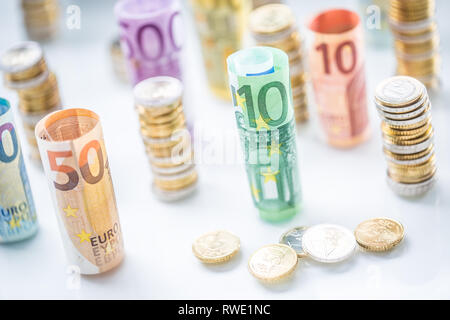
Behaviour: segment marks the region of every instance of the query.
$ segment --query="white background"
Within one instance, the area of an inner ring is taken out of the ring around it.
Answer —
[[[73,280],[68,271],[53,207],[44,174],[39,167],[27,160],[27,165],[40,222],[40,230],[36,237],[20,243],[0,246],[0,298],[108,299],[112,298],[245,299],[412,298],[450,298],[450,202],[449,120],[450,82],[448,62],[450,25],[446,15],[450,7],[447,1],[437,0],[444,61],[442,91],[432,99],[440,180],[435,189],[420,200],[407,200],[397,197],[387,186],[385,180],[386,165],[382,154],[379,121],[375,108],[370,102],[369,107],[373,134],[370,141],[352,150],[339,150],[331,148],[322,141],[312,105],[313,120],[298,131],[299,162],[305,209],[291,221],[273,225],[260,220],[252,202],[244,168],[241,164],[198,165],[200,177],[198,192],[187,200],[172,204],[158,202],[150,191],[151,174],[141,141],[130,87],[116,79],[111,68],[109,45],[117,30],[112,10],[114,1],[105,0],[64,1],[63,11],[69,3],[81,6],[81,30],[64,30],[58,40],[44,46],[51,69],[57,74],[64,106],[89,108],[100,114],[111,167],[125,242],[126,257],[122,265],[109,273],[97,276],[81,277],[78,289],[68,284]],[[337,223],[353,230],[362,220],[379,216],[389,216],[400,220],[406,228],[406,238],[400,247],[388,254],[356,253],[352,259],[338,265],[322,265],[307,259],[301,260],[292,280],[272,287],[261,284],[250,275],[247,269],[247,261],[252,252],[264,245],[277,242],[283,232],[294,226],[322,223]],[[195,120],[195,126],[210,129],[206,149],[219,146],[219,139],[232,135],[231,142],[236,137],[234,117],[230,103],[218,100],[208,91],[197,37],[193,30],[192,17],[188,10],[184,10],[186,27],[185,66],[185,108]],[[218,266],[207,266],[200,263],[191,252],[192,241],[199,235],[217,229],[226,229],[239,236],[242,244],[241,252],[231,263]],[[18,1],[0,1],[0,47],[2,51],[17,41],[25,39]],[[395,69],[395,58],[391,48],[367,49],[368,100],[372,98],[374,88],[379,81],[392,75]],[[308,1],[290,0],[301,25],[310,15],[334,5],[356,9],[356,1]],[[2,87],[0,93],[16,105],[16,94]],[[20,121],[16,114],[16,121],[21,132]],[[22,144],[26,155],[28,146]]]

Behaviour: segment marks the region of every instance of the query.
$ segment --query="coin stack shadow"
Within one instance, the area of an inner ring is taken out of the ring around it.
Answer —
[[[121,46],[119,37],[118,37],[113,40],[113,41],[110,46],[110,51],[112,63],[113,68],[114,72],[118,79],[125,83],[129,83],[130,81],[127,68],[126,61]]]
[[[21,4],[23,12],[23,17],[28,37],[33,40],[40,41],[50,40],[52,38],[59,32],[60,12],[60,8],[57,0],[22,0]]]
[[[289,58],[290,76],[294,110],[297,124],[307,121],[309,117],[306,85],[307,77],[304,67],[303,41],[295,21],[295,17],[290,7],[283,4],[269,4],[259,7],[251,12],[250,17],[249,27],[253,38],[258,45],[273,47],[285,51]]]
[[[14,57],[13,56],[27,55],[35,57],[29,61],[25,61],[17,68],[8,69],[4,65],[4,74],[5,86],[16,91],[18,94],[19,101],[18,105],[21,118],[27,140],[30,146],[30,155],[33,160],[40,160],[39,152],[35,135],[35,126],[43,117],[52,112],[61,109],[61,101],[56,76],[49,70],[42,50],[38,43],[34,42],[23,42],[12,47],[3,54],[3,58],[6,56]]]
[[[435,0],[410,0],[406,1],[398,0],[390,0],[389,18],[391,30],[393,34],[397,59],[397,74],[414,77],[423,83],[429,88],[435,88],[439,86],[439,75],[441,64],[441,59],[439,51],[440,38],[434,16],[435,14]]]
[[[153,191],[159,199],[166,201],[175,201],[190,195],[195,189],[198,177],[193,158],[193,153],[191,145],[191,137],[187,129],[182,102],[182,84],[178,79],[166,76],[150,78],[142,81],[136,85],[134,90],[135,104],[139,119],[141,133],[153,174]]]
[[[388,174],[387,181],[391,188],[398,194],[402,196],[411,197],[422,195],[431,189],[435,182],[436,165],[433,138],[434,133],[431,121],[431,104],[425,86],[414,78],[403,76],[397,76],[383,81],[376,90],[375,103],[382,121],[383,148],[388,166]]]

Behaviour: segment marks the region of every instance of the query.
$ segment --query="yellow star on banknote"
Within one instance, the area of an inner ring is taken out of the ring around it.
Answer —
[[[280,174],[279,173],[279,171],[273,172],[272,173],[272,169],[269,167],[268,166],[267,172],[262,172],[261,175],[262,175],[266,178],[265,179],[264,183],[268,183],[270,181],[274,181],[275,183],[277,182],[276,175]]]
[[[20,226],[20,221],[22,220],[18,219],[12,218],[11,219],[9,223],[11,229],[19,228]]]
[[[236,97],[237,105],[241,107],[244,112],[246,107],[245,108],[246,99],[241,97],[238,93],[236,93]]]
[[[76,208],[71,208],[71,207],[69,204],[67,207],[62,210],[66,213],[66,217],[70,217],[71,216],[75,218],[77,218],[77,217],[75,213],[79,210]]]
[[[106,246],[105,253],[105,254],[109,254],[113,253],[112,247],[110,243]]]
[[[273,145],[269,147],[270,148],[269,155],[270,156],[271,156],[276,153],[281,155],[282,153],[280,149],[281,145],[282,144],[276,144],[278,145]]]
[[[253,195],[256,200],[259,200],[259,196],[260,190],[256,188],[256,187],[253,183],[251,186],[251,190]]]
[[[81,243],[85,241],[90,241],[90,239],[91,233],[86,233],[84,229],[83,229],[81,233],[76,235],[80,238],[80,243]]]
[[[261,115],[260,115],[258,119],[255,122],[257,126],[257,128],[255,129],[260,130],[262,128],[266,128],[267,130],[271,130],[270,129],[269,125],[265,122]]]

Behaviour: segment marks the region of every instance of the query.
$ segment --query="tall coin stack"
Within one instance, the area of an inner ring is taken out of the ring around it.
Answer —
[[[430,88],[436,88],[439,84],[439,75],[441,64],[439,49],[440,40],[434,16],[435,12],[435,0],[410,0],[406,1],[396,0],[391,0],[389,15],[391,29],[395,40],[395,47],[397,59],[397,74],[414,77]]]
[[[414,78],[405,76],[398,76],[384,80],[376,89],[375,103],[382,120],[383,148],[388,164],[388,183],[397,194],[404,196],[419,196],[432,188],[435,182],[436,165],[433,138],[434,134],[431,121],[431,104],[425,86]]]
[[[186,122],[183,110],[182,99],[183,88],[181,83],[178,79],[170,77],[154,77],[142,81],[135,86],[134,91],[135,104],[139,119],[141,133],[154,177],[153,190],[157,197],[165,201],[175,201],[190,195],[195,189],[198,177],[193,160],[193,152],[191,146],[191,137],[186,128]]]
[[[110,46],[110,51],[113,69],[115,74],[117,78],[124,82],[129,82],[129,78],[127,69],[126,60],[123,53],[120,42],[120,38],[118,37],[114,39]]]
[[[41,41],[48,40],[54,37],[57,33],[59,29],[60,15],[58,0],[22,0],[21,4],[23,12],[24,22],[28,36],[31,40]]]
[[[306,121],[309,117],[307,106],[307,97],[306,80],[307,76],[303,64],[302,39],[295,21],[294,15],[291,9],[287,5],[281,4],[269,4],[260,7],[252,11],[250,15],[249,27],[253,37],[258,45],[278,48],[286,52],[289,58],[291,86],[292,87],[293,103],[296,121],[299,123]]]
[[[15,45],[2,54],[0,58],[0,64],[4,72],[4,78],[5,86],[16,91],[19,97],[19,109],[25,131],[27,141],[31,147],[30,154],[32,159],[40,159],[38,148],[34,132],[35,126],[40,119],[48,114],[61,108],[61,102],[56,78],[54,74],[48,70],[43,52],[39,44],[32,42],[23,42]]]

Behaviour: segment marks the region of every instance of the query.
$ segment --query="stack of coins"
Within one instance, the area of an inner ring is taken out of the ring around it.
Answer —
[[[303,63],[302,38],[296,25],[294,14],[288,5],[281,4],[269,4],[259,7],[251,12],[249,26],[253,37],[258,45],[274,47],[282,50],[286,52],[289,58],[292,94],[296,120],[298,124],[305,121],[309,118],[307,103],[306,75]]]
[[[182,103],[182,96],[183,90],[181,82],[175,78],[162,76],[147,79],[135,85],[134,92],[136,109],[139,117],[141,135],[149,158],[154,177],[153,188],[154,193],[161,199],[167,201],[174,201],[185,197],[195,190],[198,176],[193,161],[193,154],[190,135],[186,128],[186,123]]]
[[[397,70],[398,74],[414,77],[423,83],[429,88],[436,88],[439,84],[439,74],[441,63],[439,48],[440,39],[434,17],[435,11],[435,0],[410,0],[406,1],[398,0],[391,0],[389,15],[391,29],[395,39],[395,47],[398,65]]]
[[[383,81],[376,89],[375,103],[383,122],[381,126],[383,135],[384,152],[388,163],[388,183],[397,194],[404,196],[418,196],[430,190],[435,182],[436,165],[433,138],[433,130],[431,120],[431,104],[425,86],[414,78],[403,76],[397,76]]]
[[[129,82],[129,78],[127,69],[126,60],[123,53],[120,42],[120,38],[118,37],[112,41],[110,48],[110,52],[112,61],[113,70],[117,77],[118,78],[124,82]]]
[[[57,0],[23,0],[21,1],[23,12],[24,22],[28,36],[30,39],[38,41],[48,40],[54,37],[58,33],[60,18],[59,5]]]
[[[4,72],[4,78],[5,86],[16,91],[19,97],[19,109],[24,127],[27,140],[31,147],[31,157],[34,159],[40,159],[34,131],[35,126],[40,119],[49,113],[57,110],[61,108],[61,102],[56,78],[54,74],[48,70],[43,52],[39,44],[32,42],[23,42],[15,45],[2,54],[0,58],[0,64]]]

